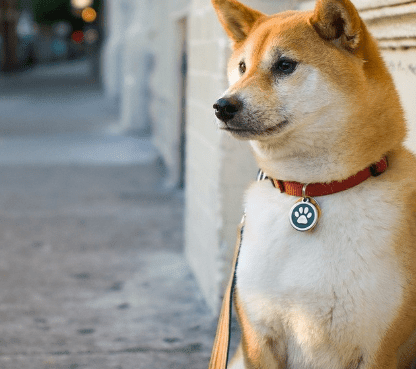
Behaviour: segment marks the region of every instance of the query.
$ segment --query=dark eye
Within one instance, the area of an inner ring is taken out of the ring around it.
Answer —
[[[241,61],[239,64],[239,70],[241,74],[244,74],[246,70],[246,65],[244,61]]]
[[[298,63],[294,61],[286,58],[281,58],[273,67],[273,71],[278,73],[285,74],[291,74],[296,68],[297,64]]]

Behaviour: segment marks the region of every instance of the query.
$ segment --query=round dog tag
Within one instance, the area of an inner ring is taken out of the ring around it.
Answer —
[[[307,231],[313,229],[317,224],[320,213],[319,205],[314,199],[305,197],[298,200],[298,202],[293,205],[290,211],[289,217],[292,227],[299,231]]]

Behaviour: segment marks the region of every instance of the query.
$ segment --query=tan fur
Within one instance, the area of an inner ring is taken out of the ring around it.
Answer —
[[[407,368],[413,358],[414,361],[416,354],[416,348],[413,343],[415,339],[414,334],[416,327],[416,249],[415,245],[416,235],[416,201],[415,203],[416,190],[415,177],[416,179],[415,158],[404,149],[400,149],[389,154],[390,169],[386,174],[387,180],[391,180],[400,190],[395,193],[397,202],[405,204],[406,210],[403,216],[401,227],[397,230],[396,239],[394,244],[395,250],[401,262],[402,267],[406,277],[407,284],[405,287],[405,298],[397,315],[391,327],[383,339],[377,354],[375,368]]]
[[[220,128],[229,130],[236,138],[250,140],[259,167],[270,176],[278,179],[309,183],[342,180],[358,172],[387,155],[390,167],[378,180],[388,189],[389,202],[396,204],[401,211],[390,247],[394,260],[399,266],[397,272],[404,282],[399,307],[371,357],[367,357],[359,346],[345,362],[345,369],[407,369],[416,357],[416,159],[402,144],[407,130],[398,94],[374,40],[350,0],[318,0],[314,12],[288,12],[267,16],[234,0],[211,0],[225,30],[233,43],[233,51],[228,68],[231,86],[223,96],[242,99],[245,107],[229,122],[220,123]],[[242,342],[231,366],[239,367],[236,363],[243,362],[246,369],[282,369],[287,367],[287,337],[281,333],[270,336],[256,326],[237,290],[235,301],[237,313],[242,330]],[[277,76],[271,69],[282,56],[299,62],[292,75]],[[314,83],[319,84],[321,96],[314,95]],[[242,61],[247,69],[241,73]]]
[[[235,300],[236,308],[242,332],[242,339],[239,349],[242,350],[245,366],[248,369],[262,368],[277,369],[283,366],[285,361],[285,352],[283,347],[279,346],[285,342],[281,341],[276,343],[269,337],[260,335],[254,331],[243,308],[242,304],[238,297],[238,293],[235,293]],[[237,351],[235,361],[241,353]]]

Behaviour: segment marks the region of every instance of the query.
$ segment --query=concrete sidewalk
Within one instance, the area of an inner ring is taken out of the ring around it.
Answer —
[[[54,163],[50,165],[2,165],[0,160],[0,353],[0,369],[62,369],[89,368],[93,369],[174,368],[206,369],[215,329],[215,320],[208,310],[182,254],[183,236],[183,195],[181,191],[168,191],[163,188],[163,171],[155,161],[131,165],[67,165]]]

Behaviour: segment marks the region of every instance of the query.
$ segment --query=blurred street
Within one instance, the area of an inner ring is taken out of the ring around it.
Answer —
[[[108,103],[90,77],[88,62],[80,60],[47,68],[43,66],[17,74],[2,75],[0,81],[0,330],[0,369],[76,369],[193,368],[202,369],[207,367],[216,324],[204,301],[182,253],[183,241],[183,193],[179,190],[166,190],[163,185],[163,168],[150,139],[118,136],[110,133],[118,117],[117,106]]]

